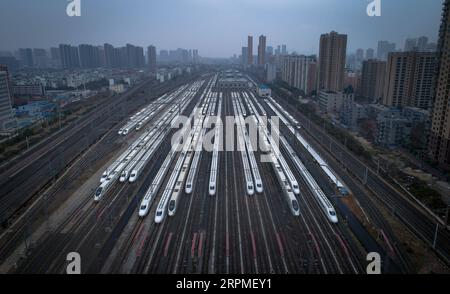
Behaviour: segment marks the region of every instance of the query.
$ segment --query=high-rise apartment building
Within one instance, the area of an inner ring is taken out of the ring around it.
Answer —
[[[9,76],[8,69],[4,66],[0,66],[0,132],[4,132],[10,129],[14,126],[14,119],[12,107],[11,96],[11,92],[9,80]]]
[[[242,63],[244,66],[248,64],[248,47],[242,47],[241,58],[242,56]]]
[[[155,72],[157,68],[157,58],[156,47],[152,45],[147,48],[147,53],[149,70],[152,72]],[[195,56],[195,52],[194,50],[194,54]]]
[[[247,49],[248,47],[247,54],[247,59],[248,65],[253,65],[253,38],[252,36],[248,36],[248,44]]]
[[[60,44],[59,48],[60,50],[61,62],[62,68],[66,69],[70,69],[79,68],[80,64],[78,48],[74,46],[64,44]]]
[[[396,48],[396,47],[395,43],[391,43],[387,41],[380,41],[378,42],[377,57],[379,59],[386,60],[389,52],[395,52]]]
[[[373,59],[375,55],[374,49],[370,48],[366,50],[365,58],[366,60]]]
[[[346,58],[347,35],[343,34],[339,34],[333,31],[330,33],[321,35],[320,41],[319,58],[319,72],[318,89],[321,90],[336,92],[343,90],[344,84],[344,74]]]
[[[95,68],[100,66],[100,56],[99,49],[98,47],[86,44],[80,44],[78,48],[80,63],[81,68]]]
[[[377,101],[381,99],[383,95],[385,74],[386,68],[386,61],[370,59],[363,62],[362,70],[361,87],[361,94],[363,97]]]
[[[445,0],[443,10],[442,19],[439,36],[439,42],[437,52],[437,69],[435,79],[434,88],[435,88],[431,130],[429,146],[430,154],[430,158],[446,169],[450,169],[450,82],[450,0]]]
[[[389,53],[386,69],[386,75],[384,85],[383,100],[383,104],[387,106],[394,106],[398,107],[405,106],[411,106],[426,109],[430,108],[432,101],[433,76],[436,68],[436,58],[435,53],[429,52],[422,52],[413,51],[409,52],[399,52]]]
[[[307,95],[312,94],[310,93],[316,89],[317,73],[317,62],[315,56],[291,55],[281,56],[281,79],[285,82],[290,86],[301,90]]]
[[[266,62],[266,36],[262,35],[259,37],[258,50],[258,65],[264,65]]]

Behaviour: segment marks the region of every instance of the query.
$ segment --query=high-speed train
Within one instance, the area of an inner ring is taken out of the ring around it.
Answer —
[[[174,157],[174,152],[170,151],[153,181],[151,185],[147,191],[141,203],[139,211],[139,216],[144,217],[148,214],[151,204],[155,196],[162,184],[163,180],[169,169],[171,163]]]
[[[274,167],[277,178],[280,184],[283,191],[283,194],[287,202],[289,208],[291,212],[294,216],[299,216],[300,214],[300,209],[298,201],[295,196],[289,184],[277,159],[273,154],[271,154],[272,158],[272,164]]]
[[[337,223],[338,221],[337,215],[335,210],[322,190],[313,177],[307,169],[303,164],[298,156],[289,144],[284,137],[280,137],[281,142],[283,146],[290,155],[297,169],[303,177],[309,188],[312,193],[328,219],[333,223]]]
[[[94,200],[95,202],[99,202],[101,199],[108,191],[112,185],[112,181],[108,180],[106,180],[97,188],[94,194]]]

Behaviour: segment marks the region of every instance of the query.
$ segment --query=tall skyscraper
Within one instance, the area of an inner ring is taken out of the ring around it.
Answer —
[[[157,58],[156,47],[152,45],[148,47],[147,51],[148,63],[149,69],[151,72],[155,72],[157,68]]]
[[[115,49],[111,44],[105,43],[104,45],[105,63],[107,67],[112,68],[117,67],[118,65],[118,61],[116,57],[115,50]]]
[[[437,68],[434,87],[435,89],[434,102],[432,116],[432,123],[430,140],[429,144],[430,158],[446,169],[450,169],[450,89],[449,85],[450,69],[450,0],[445,0],[444,4],[437,51]]]
[[[253,38],[252,36],[248,36],[248,45],[247,47],[248,49],[247,54],[248,52],[247,59],[248,65],[253,65]]]
[[[263,65],[265,64],[266,56],[266,36],[262,35],[259,37],[258,52],[258,65]]]
[[[333,31],[330,33],[321,35],[320,39],[319,60],[319,78],[318,89],[320,90],[336,92],[343,90],[344,84],[344,74],[346,58],[347,35],[343,34],[339,34]]]
[[[380,41],[378,42],[377,57],[379,59],[386,60],[389,52],[393,52],[396,50],[396,46],[395,43],[391,43],[387,41]]]
[[[275,55],[277,55],[277,56],[281,54],[281,47],[279,44],[275,50]]]
[[[307,95],[312,94],[310,93],[316,89],[317,73],[317,62],[315,56],[293,55],[287,55],[281,57],[281,79],[285,82],[290,86],[301,90]]]
[[[135,46],[130,44],[126,44],[126,49],[127,67],[130,68],[143,68],[145,65],[145,60],[143,52],[144,52],[142,47]]]
[[[242,63],[243,65],[247,65],[248,63],[248,48],[246,47],[242,47],[242,51],[241,53],[242,59]]]
[[[20,62],[21,60],[22,67],[25,67],[30,68],[34,66],[33,53],[32,49],[30,48],[20,48],[18,53],[19,57]]]
[[[79,68],[80,66],[80,62],[79,57],[78,48],[73,46],[64,44],[60,44],[59,48],[60,50],[61,62],[62,68],[66,69],[70,69]]]
[[[404,49],[405,52],[409,51],[413,51],[413,50],[417,49],[417,39],[412,38],[408,38],[407,40],[406,38]]]
[[[48,66],[48,59],[47,52],[45,49],[39,48],[34,48],[33,51],[33,62],[34,67],[41,68],[47,68]]]
[[[198,49],[194,49],[193,52],[193,62],[194,64],[198,64],[200,61],[199,52],[198,54]]]
[[[417,46],[418,50],[424,52],[422,51],[427,51],[428,42],[428,38],[426,36],[422,36],[417,39]]]
[[[11,94],[8,71],[7,67],[0,65],[0,131],[6,131],[14,126],[14,119],[12,107]]]
[[[361,85],[361,95],[366,98],[377,100],[381,99],[383,95],[384,83],[386,67],[386,61],[370,59],[363,62],[362,70]]]
[[[99,67],[100,63],[100,60],[99,51],[98,47],[86,44],[80,44],[78,48],[79,55],[80,61],[80,66],[83,68],[94,68]]]
[[[411,106],[426,109],[430,108],[432,101],[432,91],[433,77],[436,67],[436,58],[435,53],[411,51],[412,52],[397,52],[389,53],[386,70],[386,75],[384,84],[383,103],[388,106]]]
[[[287,55],[288,54],[287,50],[287,46],[286,45],[282,45],[281,54],[283,55]]]
[[[358,63],[362,63],[362,62],[364,59],[364,50],[360,48],[356,50],[356,60]]]
[[[365,60],[366,58],[366,60],[373,59],[375,55],[374,54],[374,49],[370,48],[366,50]]]

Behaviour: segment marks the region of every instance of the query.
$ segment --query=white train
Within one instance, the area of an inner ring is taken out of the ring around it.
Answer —
[[[206,129],[202,129],[202,132],[199,139],[198,146],[194,155],[193,161],[191,165],[189,174],[186,182],[185,191],[186,194],[191,194],[193,190],[194,181],[197,173],[198,167],[199,162],[202,154],[201,146],[204,135],[205,135]]]
[[[148,214],[151,204],[156,194],[160,188],[172,162],[176,153],[171,150],[164,161],[152,183],[147,191],[141,203],[139,211],[139,216],[144,217]]]
[[[297,139],[304,147],[310,154],[325,173],[328,177],[331,182],[335,185],[339,192],[343,195],[349,194],[349,190],[328,165],[322,158],[306,140],[297,132],[295,130],[292,126],[287,120],[280,112],[281,111],[285,112],[283,108],[270,97],[269,98],[273,102],[279,107],[280,111],[273,105],[269,102],[266,102],[269,106],[280,118],[288,127],[289,130],[294,134]],[[290,119],[294,124],[298,125],[298,123],[293,117],[289,115]]]
[[[221,129],[222,125],[221,124],[220,118],[219,116],[215,124],[215,131],[214,138],[213,153],[211,165],[210,175],[209,186],[209,194],[210,196],[214,196],[216,194],[217,186],[218,164],[219,150],[219,149]],[[219,98],[218,114],[220,117],[221,111],[221,104],[222,100],[223,99]]]
[[[250,196],[254,195],[255,191],[254,184],[250,167],[248,159],[248,157],[245,145],[244,136],[242,132],[241,124],[239,119],[236,119],[238,125],[237,127],[238,139],[239,149],[241,154],[241,158],[243,165],[245,179],[246,187],[247,194]],[[239,112],[236,100],[237,99],[233,99],[233,106],[234,112],[238,118],[240,116],[240,112]]]
[[[280,139],[283,146],[290,155],[297,169],[307,184],[309,188],[312,193],[328,219],[333,223],[337,223],[338,221],[337,215],[335,209],[313,177],[301,161],[300,159],[289,144],[283,136]]]
[[[286,179],[285,175],[282,168],[279,163],[276,157],[271,152],[272,160],[272,166],[274,167],[275,173],[280,184],[286,201],[291,212],[294,216],[299,216],[300,214],[300,207],[297,199],[292,191],[291,187]]]
[[[193,155],[193,151],[187,151],[185,159],[179,175],[174,187],[168,206],[168,212],[169,216],[171,216],[175,215],[178,205],[178,200],[180,195],[182,191],[183,184],[189,170],[189,167],[191,159]]]
[[[237,107],[238,117],[238,128],[240,128],[242,136],[243,136],[246,147],[246,153],[248,157],[250,163],[251,169],[252,172],[257,193],[262,193],[263,191],[263,186],[262,181],[257,164],[253,151],[254,150],[248,137],[247,131],[244,120],[240,114],[239,107]],[[255,120],[256,122],[256,118],[253,114],[252,116]],[[251,109],[251,107],[249,104],[249,109]]]

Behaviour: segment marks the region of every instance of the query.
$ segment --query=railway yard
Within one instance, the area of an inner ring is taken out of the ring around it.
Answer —
[[[50,154],[26,157],[27,165],[10,167],[15,172],[2,177],[2,213],[13,216],[0,234],[0,273],[66,273],[67,253],[76,252],[81,256],[82,273],[108,273],[191,274],[196,273],[245,274],[366,274],[368,252],[376,252],[381,256],[383,273],[411,273],[416,271],[411,256],[373,200],[373,193],[382,198],[387,196],[382,183],[376,192],[366,187],[347,163],[338,162],[315,137],[319,132],[311,133],[311,126],[277,97],[260,97],[255,90],[257,84],[248,76],[248,87],[218,87],[219,73],[204,73],[198,76],[164,86],[150,84],[148,92],[141,93],[141,98],[118,97],[114,103],[126,109],[120,112],[111,104],[81,121],[78,128],[68,130]],[[442,266],[446,267],[450,243],[448,229],[440,227],[437,251]],[[415,205],[407,204],[404,214],[414,214]],[[377,181],[375,175],[365,173],[365,182]],[[47,185],[33,185],[45,176]],[[25,203],[24,208],[10,210],[11,205],[19,206]],[[229,117],[235,121],[232,127],[228,126]],[[257,134],[258,140],[253,140],[253,132]]]

